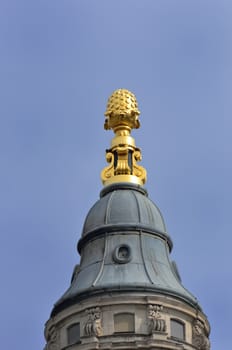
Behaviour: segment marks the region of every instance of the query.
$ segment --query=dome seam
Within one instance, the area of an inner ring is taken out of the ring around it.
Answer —
[[[114,191],[110,193],[106,208],[105,216],[104,220],[104,224],[108,224],[108,221],[110,221],[109,219],[111,211],[111,203],[115,194],[116,191]]]
[[[136,194],[133,190],[132,192],[133,196],[135,199],[137,207],[138,217],[138,223],[141,223],[141,212],[139,202]]]

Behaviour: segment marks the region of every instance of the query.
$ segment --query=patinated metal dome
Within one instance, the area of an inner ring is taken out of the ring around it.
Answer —
[[[121,226],[124,231],[127,227],[127,231],[131,229],[136,231],[143,230],[165,237],[168,241],[171,249],[172,243],[167,233],[163,217],[158,207],[148,198],[147,191],[139,185],[127,183],[119,183],[108,186],[101,191],[100,195],[100,199],[96,202],[87,215],[83,228],[82,235],[82,239],[90,236],[94,236],[106,232],[118,230]],[[81,239],[79,246],[79,248],[82,241]]]
[[[97,295],[107,292],[114,293],[122,290],[132,293],[144,291],[148,293],[162,293],[168,296],[174,296],[193,305],[197,305],[197,299],[182,286],[176,266],[169,259],[169,253],[172,247],[172,242],[166,231],[164,220],[157,206],[148,198],[146,190],[141,186],[130,183],[118,183],[105,187],[100,194],[100,198],[88,213],[83,227],[82,236],[78,243],[78,250],[81,256],[80,266],[74,271],[70,288],[57,303],[53,311],[54,314],[66,306],[91,295]]]

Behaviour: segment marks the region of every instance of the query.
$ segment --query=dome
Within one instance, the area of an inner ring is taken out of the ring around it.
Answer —
[[[123,231],[135,230],[138,231],[142,230],[163,237],[168,243],[171,250],[172,243],[166,231],[164,220],[160,211],[156,205],[148,198],[146,190],[142,186],[130,183],[118,183],[105,187],[100,194],[100,199],[96,202],[87,215],[83,228],[82,234],[82,238],[79,243],[78,250],[80,251],[82,243],[92,237],[102,233],[118,231],[121,227]]]
[[[54,315],[62,309],[80,300],[88,298],[92,295],[101,295],[105,293],[114,293],[123,292],[135,293],[162,294],[180,299],[192,305],[197,305],[197,299],[182,286],[176,265],[169,258],[169,252],[172,248],[172,242],[166,231],[165,224],[161,213],[157,206],[148,198],[147,192],[142,186],[131,183],[115,183],[104,188],[100,194],[100,198],[90,210],[87,216],[83,227],[82,236],[78,243],[78,250],[81,256],[81,262],[74,270],[70,287],[56,304],[52,314]]]

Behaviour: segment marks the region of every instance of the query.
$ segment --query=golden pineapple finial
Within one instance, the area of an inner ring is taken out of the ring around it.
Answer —
[[[142,158],[140,149],[135,146],[135,141],[130,135],[131,129],[140,127],[140,123],[138,117],[140,113],[138,109],[137,101],[135,95],[126,89],[118,89],[109,97],[105,114],[106,117],[104,127],[106,130],[113,129],[115,136],[112,140],[110,149],[106,151],[106,161],[111,164],[102,170],[101,176],[103,184],[106,185],[118,182],[130,182],[142,185],[146,182],[146,170],[137,164]]]

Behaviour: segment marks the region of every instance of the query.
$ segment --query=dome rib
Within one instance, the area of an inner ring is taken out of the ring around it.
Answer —
[[[104,223],[107,224],[109,223],[107,222],[111,220],[109,220],[110,217],[111,207],[110,205],[112,201],[115,194],[115,191],[114,191],[110,193],[109,199],[108,199],[106,208],[105,217]]]
[[[137,205],[138,220],[139,224],[141,221],[141,214],[139,202],[135,191],[130,192],[132,193],[135,199],[135,201]]]

